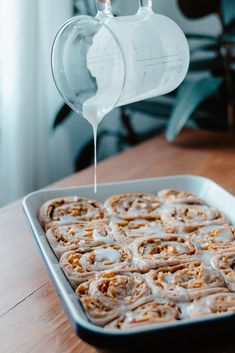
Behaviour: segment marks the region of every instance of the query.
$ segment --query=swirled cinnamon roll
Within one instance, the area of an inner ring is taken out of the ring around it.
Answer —
[[[66,225],[79,222],[96,221],[104,220],[105,218],[104,208],[98,201],[92,200],[85,198],[76,196],[72,197],[59,198],[54,199],[47,202],[41,207],[39,215],[39,219],[43,228],[46,230],[53,226],[57,226]]]
[[[163,237],[155,237],[157,236],[146,237],[143,239],[135,240],[130,246],[133,256],[133,261],[136,266],[143,272],[147,272],[151,269],[155,269],[160,266],[160,267],[164,266],[177,264],[181,262],[185,262],[190,261],[190,256],[196,255],[197,251],[196,247],[192,241],[183,236],[171,235]]]
[[[122,313],[127,311],[131,304],[137,305],[147,300],[147,299],[151,293],[150,289],[141,275],[122,271],[106,271],[97,275],[93,279],[78,286],[76,293],[80,299],[91,321],[97,324],[103,325],[109,321],[111,317],[113,318],[118,316]],[[96,302],[95,311],[93,305],[91,308],[86,304],[92,302]],[[107,313],[105,308],[110,308]]]
[[[230,252],[232,253],[227,253],[217,256],[216,256],[211,259],[211,263],[214,268],[219,271],[219,272],[223,277],[226,283],[228,288],[232,291],[235,291],[235,252]]]
[[[225,224],[226,225],[212,225],[200,228],[192,237],[193,240],[201,250],[208,251],[215,253],[221,253],[235,251],[235,228]]]
[[[207,295],[219,292],[223,292],[227,290],[225,287],[224,281],[218,272],[209,269],[202,263],[198,261],[192,261],[194,262],[183,263],[178,265],[160,268],[149,272],[146,277],[147,282],[151,289],[153,294],[159,297],[180,302],[191,301]]]
[[[108,214],[111,218],[118,219],[123,219],[130,220],[138,218],[138,219],[142,218],[147,219],[154,219],[159,218],[159,208],[161,207],[161,203],[157,196],[152,194],[140,193],[127,193],[113,196],[106,200],[105,204],[105,208]]]
[[[187,309],[187,315],[192,318],[219,313],[230,312],[235,312],[235,294],[231,293],[227,292],[229,293],[219,293],[215,294],[202,298],[198,301],[191,304]]]
[[[175,229],[179,231],[192,232],[196,230],[200,227],[209,225],[214,224],[227,224],[228,222],[224,217],[217,209],[204,205],[189,205],[169,204],[164,207],[161,211],[161,218],[165,226]]]
[[[120,243],[130,243],[137,239],[152,235],[159,236],[169,235],[172,230],[168,228],[164,228],[162,222],[159,220],[151,221],[143,219],[130,220],[132,221],[124,220],[116,222],[110,222],[109,225],[112,231],[112,235],[115,240]]]
[[[187,192],[182,190],[170,189],[163,189],[158,192],[157,195],[164,203],[177,203],[191,205],[205,205],[205,202],[202,200],[197,196],[189,192]]]
[[[124,315],[121,316],[117,319],[107,325],[106,328],[113,329],[128,329],[135,328],[139,326],[154,325],[172,321],[179,320],[181,312],[179,307],[172,303],[164,303],[156,301],[150,301],[139,306],[133,310],[128,312]]]
[[[116,307],[114,307],[110,304],[101,302],[100,300],[95,297],[83,296],[85,297],[80,298],[80,300],[84,309],[89,320],[90,321],[96,325],[101,326],[103,326],[118,317],[121,313],[121,309]]]
[[[88,280],[93,277],[96,273],[114,268],[118,270],[123,269],[130,270],[130,271],[134,270],[131,261],[131,256],[130,251],[126,247],[119,245],[114,244],[106,245],[105,246],[95,247],[90,251],[86,253],[82,253],[78,250],[71,251],[67,252],[62,255],[60,260],[60,264],[68,279],[73,287],[77,287],[81,283]]]
[[[79,249],[80,252],[87,252],[91,250],[95,246],[99,246],[111,243],[114,241],[111,235],[111,231],[107,224],[99,222],[93,222],[89,223],[75,223],[70,225],[62,226],[55,226],[48,229],[46,233],[47,238],[53,250],[59,259],[64,252]]]

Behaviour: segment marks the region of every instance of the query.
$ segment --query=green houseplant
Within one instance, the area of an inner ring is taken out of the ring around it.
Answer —
[[[187,79],[178,89],[174,104],[166,130],[166,136],[169,142],[173,141],[176,136],[187,122],[189,118],[193,118],[197,126],[202,127],[233,132],[235,125],[235,58],[234,54],[235,34],[235,4],[233,0],[201,0],[196,2],[192,0],[178,0],[179,6],[184,15],[189,18],[194,19],[214,13],[218,16],[222,30],[220,35],[216,36],[211,36],[198,34],[188,34],[187,37],[192,40],[197,40],[198,44],[191,51],[191,62],[189,72],[197,72],[205,76],[201,78]],[[198,53],[200,53],[200,57],[198,59]]]

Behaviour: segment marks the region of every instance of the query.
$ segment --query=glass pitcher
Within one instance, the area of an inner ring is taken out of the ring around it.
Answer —
[[[97,126],[104,116],[114,108],[120,106],[145,99],[165,94],[177,88],[186,76],[189,64],[189,47],[184,34],[177,24],[167,17],[154,13],[152,9],[152,0],[139,0],[139,11],[134,16],[113,17],[110,0],[96,0],[98,12],[95,18],[88,16],[77,16],[67,21],[60,30],[55,39],[52,52],[52,69],[55,82],[60,93],[69,106],[80,115],[86,118],[93,126]]]

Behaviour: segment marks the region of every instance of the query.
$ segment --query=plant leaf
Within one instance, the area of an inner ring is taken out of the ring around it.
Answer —
[[[206,16],[210,14],[218,12],[220,7],[220,0],[206,0],[208,1],[202,0],[196,0],[198,1],[192,0],[178,0],[178,5],[181,11],[186,17],[194,19]]]
[[[197,52],[204,51],[213,51],[218,50],[219,46],[219,43],[213,42],[209,43],[202,44],[193,48],[190,50],[191,54],[193,54]]]
[[[226,25],[229,25],[234,19],[235,21],[235,5],[234,0],[221,0],[221,8],[224,21]]]
[[[223,64],[222,60],[218,57],[214,57],[214,58],[201,59],[195,60],[191,60],[189,70],[192,71],[212,71],[210,70],[217,68],[219,68],[224,65]]]
[[[72,111],[70,107],[66,104],[64,104],[60,109],[57,114],[54,121],[52,129],[54,130],[55,129],[60,125],[65,122],[66,119],[69,118],[70,114]]]
[[[94,140],[92,137],[90,140],[86,142],[78,152],[76,158],[74,162],[76,172],[77,171],[79,171],[89,166],[93,163],[94,155]],[[99,150],[100,144],[102,143],[103,139],[107,136],[111,136],[116,138],[122,141],[128,142],[128,139],[126,139],[126,136],[121,133],[115,131],[109,130],[104,130],[100,132],[99,132],[97,136],[97,153]]]
[[[207,98],[213,95],[219,88],[223,80],[222,78],[216,77],[212,77],[208,78],[204,78],[197,81],[186,81],[180,86],[173,111],[172,112],[166,132],[166,137],[169,142],[173,142],[174,139],[184,126],[192,114],[199,105],[201,103]]]
[[[193,33],[185,33],[186,37],[191,40],[200,40],[211,41],[216,42],[218,40],[218,36],[209,35],[209,34]]]
[[[83,146],[79,151],[77,156],[75,160],[75,167],[76,171],[79,171],[87,167],[92,164],[94,156],[94,142],[93,138],[83,145]]]
[[[138,102],[128,105],[127,106],[126,104],[125,109],[131,110],[129,111],[139,112],[156,117],[157,116],[161,116],[159,117],[165,116],[169,116],[170,113],[172,109],[172,104],[171,104],[168,102],[164,103],[160,102],[154,102],[144,101],[140,101],[142,102]]]
[[[234,43],[235,41],[235,19],[227,26],[226,31],[226,32],[223,36],[223,40],[226,42]]]

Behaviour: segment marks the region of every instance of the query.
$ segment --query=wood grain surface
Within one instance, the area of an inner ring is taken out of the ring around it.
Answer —
[[[34,243],[22,210],[21,201],[20,201],[0,209],[0,260],[1,264],[0,299],[0,353],[25,353],[29,352],[46,353],[94,353],[98,350],[81,341],[74,333],[46,273],[40,260],[38,251]],[[211,178],[231,192],[235,194],[235,140],[234,136],[188,130],[183,132],[174,145],[169,145],[162,136],[150,140],[118,155],[101,162],[98,166],[98,181],[101,182],[143,178],[179,174],[192,174],[205,176]],[[55,187],[77,186],[83,184],[93,183],[93,168],[89,168],[81,172],[73,175],[53,185]],[[231,353],[235,352],[235,344],[224,342],[224,346],[211,349],[207,347],[202,347],[197,352]],[[129,352],[132,347],[128,347]]]

